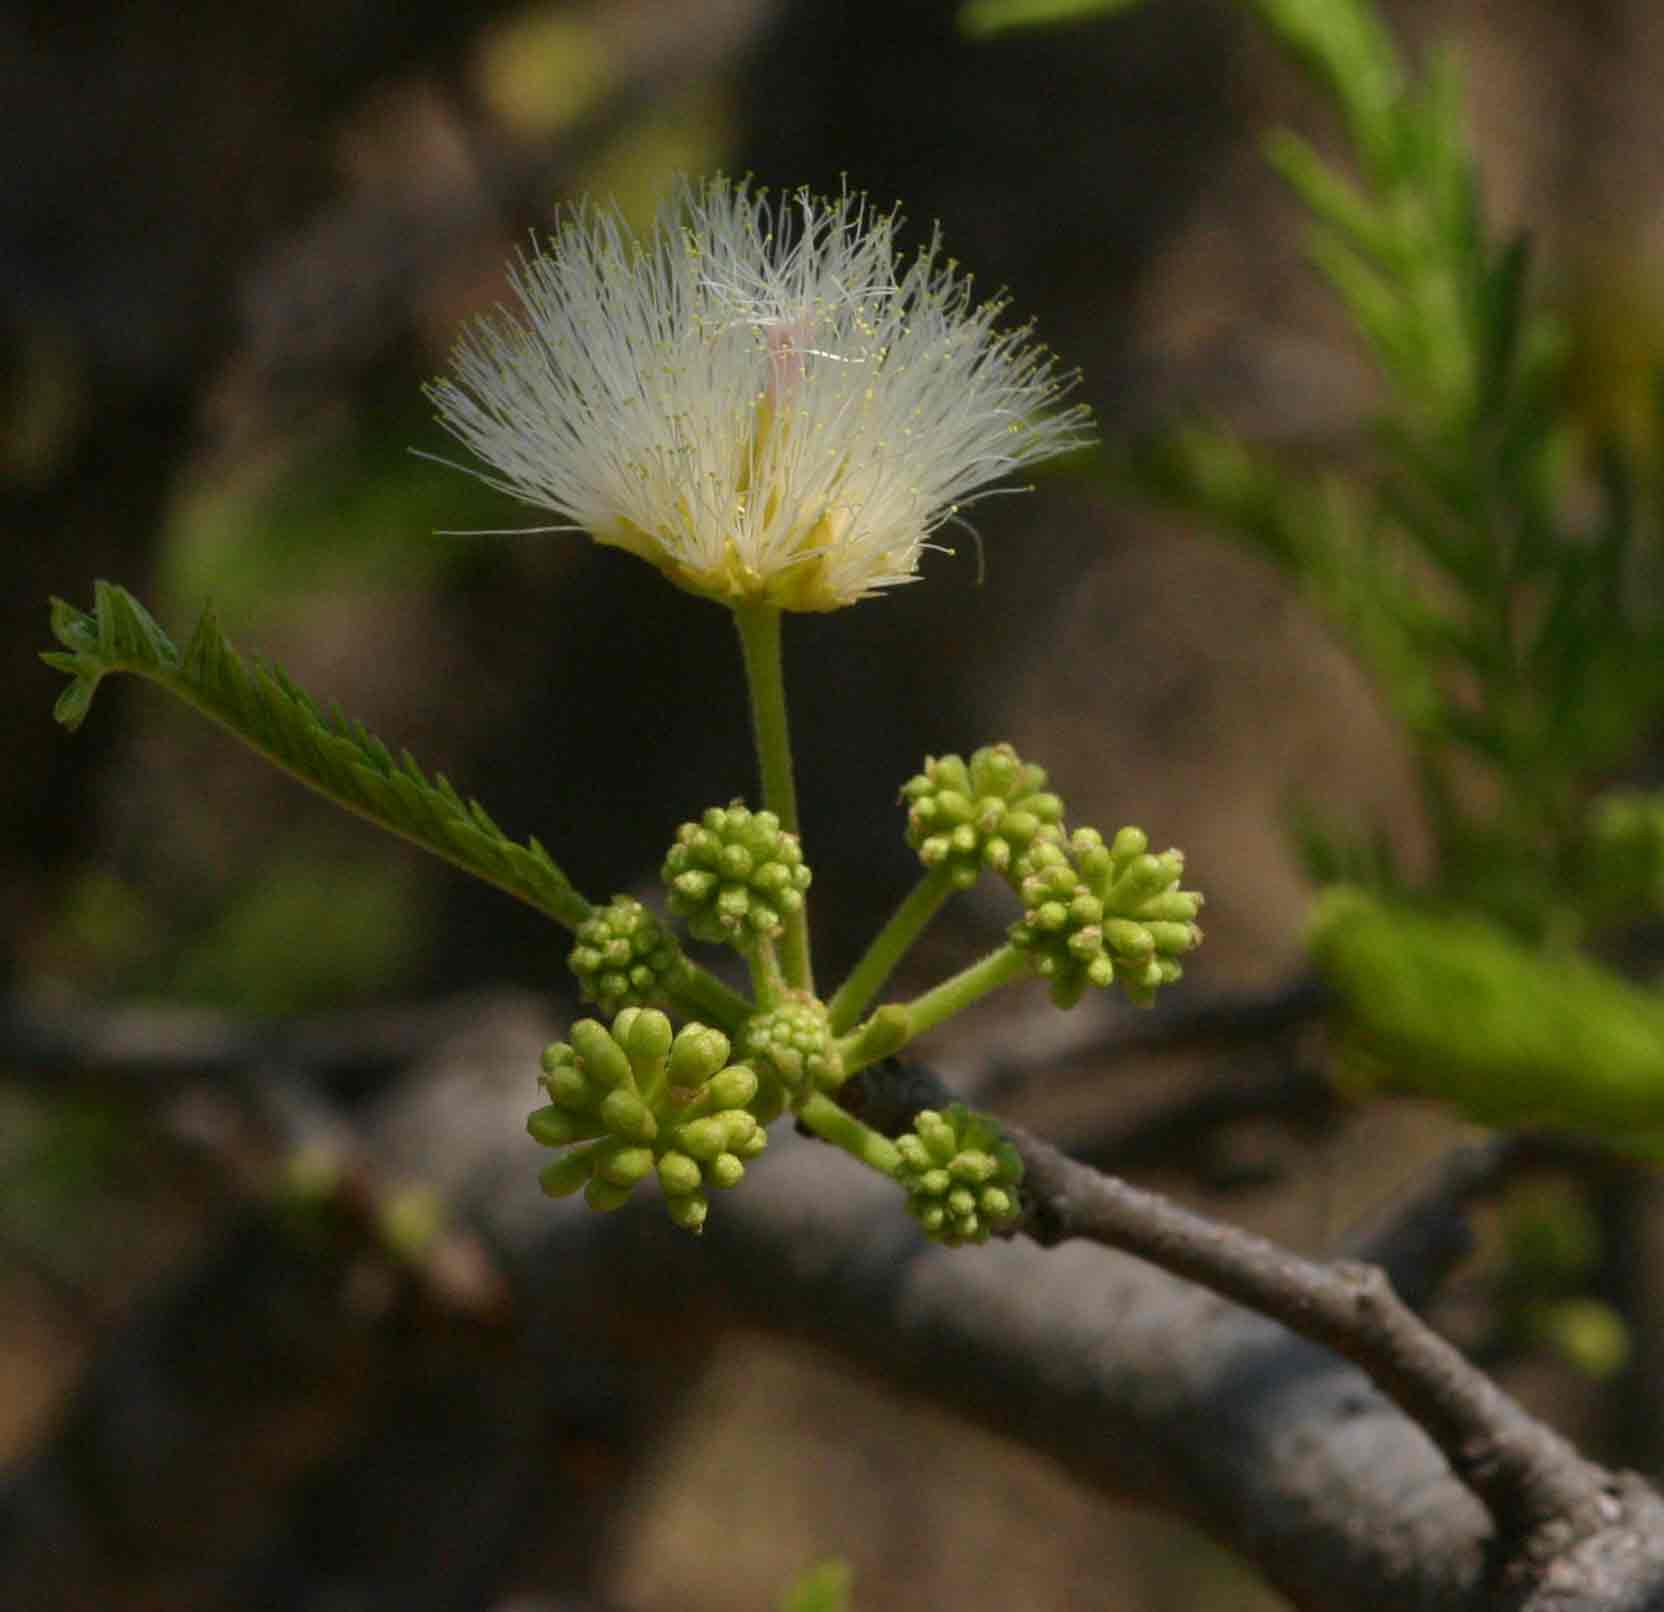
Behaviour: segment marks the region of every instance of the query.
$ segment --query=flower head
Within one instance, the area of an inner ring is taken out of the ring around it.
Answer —
[[[678,585],[734,606],[754,601],[797,610],[833,610],[914,577],[927,538],[980,488],[1013,470],[1090,440],[1086,409],[1055,406],[1073,383],[1025,327],[996,330],[1004,302],[973,303],[971,286],[935,239],[904,263],[893,240],[898,217],[873,212],[861,196],[779,198],[720,177],[700,185],[681,180],[661,211],[655,235],[642,242],[612,212],[582,203],[565,218],[548,247],[521,261],[511,279],[521,307],[476,321],[457,345],[453,375],[429,388],[441,422],[487,464],[481,479],[657,566]]]

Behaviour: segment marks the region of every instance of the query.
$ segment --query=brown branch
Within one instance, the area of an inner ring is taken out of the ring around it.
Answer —
[[[1029,1213],[1023,1230],[1047,1248],[1076,1237],[1133,1254],[1273,1320],[1352,1361],[1440,1447],[1455,1474],[1484,1502],[1499,1529],[1505,1557],[1539,1548],[1557,1550],[1568,1532],[1578,1538],[1611,1522],[1606,1475],[1524,1410],[1418,1317],[1393,1286],[1395,1275],[1419,1304],[1470,1245],[1464,1209],[1526,1146],[1506,1139],[1453,1153],[1432,1176],[1364,1234],[1352,1251],[1365,1258],[1316,1263],[1224,1222],[1214,1221],[1068,1157],[1050,1144],[1008,1124],[1004,1127],[1024,1156]],[[888,1135],[900,1134],[920,1109],[953,1101],[952,1089],[928,1072],[893,1060],[870,1071],[854,1093],[864,1118]]]
[[[700,1246],[669,1226],[653,1198],[613,1216],[593,1216],[579,1202],[549,1203],[536,1188],[537,1149],[523,1135],[528,1070],[553,1032],[545,1004],[508,994],[459,1002],[449,1035],[435,1022],[423,1058],[364,1119],[363,1145],[382,1176],[426,1183],[476,1227],[525,1283],[523,1352],[555,1389],[575,1358],[611,1359],[621,1337],[660,1333],[667,1314],[752,1324],[802,1337],[905,1392],[925,1396],[1050,1457],[1095,1491],[1188,1517],[1252,1563],[1302,1612],[1366,1606],[1373,1612],[1632,1612],[1664,1603],[1664,1504],[1639,1479],[1614,1478],[1614,1521],[1582,1543],[1568,1540],[1532,1583],[1501,1599],[1486,1561],[1498,1543],[1486,1511],[1416,1424],[1338,1355],[1145,1262],[1078,1240],[1048,1251],[1026,1240],[956,1252],[928,1247],[897,1208],[895,1189],[835,1151],[778,1133],[741,1191],[722,1199]],[[60,1538],[30,1523],[35,1502],[105,1504],[108,1488],[143,1490],[156,1463],[112,1458],[85,1496],[67,1485],[79,1445],[70,1428],[0,1500],[0,1583],[31,1542]],[[363,1483],[401,1472],[399,1449],[378,1439],[366,1448]],[[236,1432],[219,1424],[198,1464],[216,1471]],[[421,1553],[424,1569],[443,1579],[445,1536],[437,1529]],[[218,1368],[214,1349],[192,1344],[190,1360]],[[685,1351],[669,1373],[686,1381]]]
[[[1455,1473],[1489,1509],[1508,1554],[1563,1548],[1566,1538],[1590,1536],[1610,1524],[1615,1514],[1605,1474],[1523,1409],[1405,1306],[1380,1268],[1349,1261],[1324,1264],[1305,1259],[1241,1229],[1213,1221],[1068,1158],[1046,1142],[1007,1127],[1024,1160],[1030,1210],[1025,1230],[1045,1247],[1078,1238],[1132,1253],[1278,1322],[1352,1361],[1437,1444]]]

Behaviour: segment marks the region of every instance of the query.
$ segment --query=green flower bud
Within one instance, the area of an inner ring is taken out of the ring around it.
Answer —
[[[915,1133],[928,1152],[930,1159],[938,1163],[946,1163],[958,1149],[958,1133],[951,1119],[933,1110],[924,1110],[915,1121]]]
[[[981,1185],[993,1179],[998,1173],[998,1163],[989,1153],[972,1150],[957,1152],[947,1166],[949,1175],[958,1181]]]
[[[574,1024],[570,1033],[572,1046],[583,1074],[591,1083],[610,1088],[623,1087],[634,1083],[629,1057],[605,1026],[595,1020],[583,1019]]]
[[[712,1117],[721,1124],[728,1149],[733,1150],[747,1147],[760,1130],[753,1115],[741,1109],[730,1109]]]
[[[1127,919],[1111,919],[1101,927],[1102,938],[1106,947],[1125,959],[1147,958],[1155,949],[1155,943],[1151,930],[1146,926]]]
[[[599,1127],[592,1121],[556,1106],[550,1105],[534,1111],[527,1119],[527,1130],[534,1140],[545,1146],[556,1147],[599,1135]]]
[[[655,1064],[664,1059],[670,1051],[674,1038],[671,1022],[665,1014],[656,1010],[632,1007],[622,1011],[614,1020],[612,1034],[619,1046],[624,1049],[632,1064],[639,1072],[644,1065]]]
[[[541,1188],[546,1195],[559,1198],[571,1195],[584,1186],[590,1179],[594,1148],[576,1149],[558,1158],[543,1168],[539,1177]]]
[[[917,1173],[931,1168],[931,1156],[922,1138],[915,1134],[906,1134],[895,1139],[895,1145],[902,1158],[904,1164]]]
[[[701,1163],[709,1162],[728,1147],[727,1129],[719,1116],[709,1116],[677,1126],[675,1134],[677,1145],[690,1156]]]
[[[633,1092],[620,1089],[608,1094],[601,1104],[600,1116],[608,1131],[619,1137],[639,1142],[650,1142],[657,1134],[657,1121],[646,1104]]]
[[[615,1144],[598,1150],[593,1168],[596,1176],[614,1185],[627,1189],[634,1186],[655,1170],[655,1161],[651,1149],[643,1146],[627,1146]]]
[[[686,1195],[667,1199],[667,1211],[673,1222],[682,1228],[697,1234],[701,1231],[708,1214],[708,1201],[703,1191],[695,1191]]]
[[[742,1109],[747,1107],[756,1096],[759,1088],[758,1076],[746,1065],[733,1065],[721,1070],[710,1079],[708,1090],[711,1101],[718,1109]]]
[[[612,1212],[622,1207],[629,1200],[630,1186],[617,1184],[597,1175],[591,1177],[584,1190],[585,1199],[591,1208],[599,1212]]]
[[[1063,802],[1045,789],[1046,775],[1040,767],[1022,762],[1008,743],[976,750],[968,765],[956,755],[927,759],[924,770],[905,785],[901,796],[908,804],[907,842],[927,868],[946,867],[955,888],[968,889],[986,869],[1008,877],[1013,867],[1038,841],[1061,837]]]
[[[910,1211],[929,1238],[954,1246],[969,1242],[982,1243],[995,1232],[1012,1225],[1021,1213],[1016,1189],[1023,1173],[1020,1158],[992,1121],[956,1103],[943,1112],[927,1110],[915,1117],[914,1131],[895,1140],[901,1162],[896,1179],[908,1194]]]
[[[1145,902],[1171,887],[1182,873],[1182,858],[1174,866],[1171,859],[1178,857],[1176,852],[1169,852],[1164,858],[1144,853],[1131,859],[1105,895],[1106,905],[1119,912],[1133,912]]]
[[[596,909],[577,929],[568,964],[578,979],[583,997],[597,1003],[602,1013],[610,1017],[626,1006],[645,1004],[666,997],[686,965],[676,938],[648,908],[629,896],[619,896],[606,906]]]
[[[683,1087],[698,1086],[722,1069],[729,1057],[730,1045],[728,1038],[716,1029],[700,1024],[690,1024],[677,1034],[670,1051],[668,1066],[671,1084]]]
[[[797,836],[782,830],[777,814],[767,811],[752,812],[737,800],[728,807],[707,810],[698,823],[683,824],[661,870],[672,912],[685,919],[696,938],[749,950],[761,939],[780,934],[787,916],[801,911],[812,876],[803,862]]]
[[[721,1153],[712,1161],[705,1171],[705,1179],[708,1185],[726,1189],[737,1185],[744,1175],[744,1166],[740,1158],[732,1153]]]
[[[542,1083],[552,1102],[565,1109],[576,1111],[587,1111],[593,1106],[597,1091],[576,1066],[575,1056],[569,1046],[557,1044],[558,1049],[566,1054],[565,1062],[559,1062],[542,1077]]]
[[[662,1188],[668,1198],[693,1193],[700,1185],[703,1178],[699,1163],[688,1155],[678,1152],[668,1152],[660,1157],[657,1168]]]
[[[941,1168],[927,1169],[915,1179],[914,1184],[919,1194],[933,1198],[944,1198],[952,1187],[952,1178],[948,1171]]]

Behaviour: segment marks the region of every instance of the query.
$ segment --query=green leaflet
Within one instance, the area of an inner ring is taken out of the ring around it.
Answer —
[[[1421,911],[1340,886],[1319,897],[1307,937],[1320,974],[1342,999],[1341,1018],[1350,1051],[1372,1070],[1384,1067],[1389,1085],[1450,1101],[1485,1123],[1512,1126],[1544,1125],[1599,1135],[1656,1157],[1664,1147],[1664,1000],[1580,958],[1542,956],[1483,919]]]
[[[64,649],[41,657],[73,680],[56,701],[55,718],[73,732],[84,721],[102,678],[113,672],[133,673],[165,688],[315,791],[518,898],[571,929],[585,920],[592,909],[534,837],[523,845],[506,837],[479,803],[462,798],[442,774],[430,782],[407,751],[396,758],[379,739],[332,707],[326,713],[278,667],[242,662],[206,610],[183,655],[139,602],[119,586],[99,581],[92,615],[55,598],[51,630]]]

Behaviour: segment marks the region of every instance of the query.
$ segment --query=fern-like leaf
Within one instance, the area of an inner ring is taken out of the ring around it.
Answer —
[[[534,837],[522,845],[506,836],[477,802],[465,800],[442,774],[430,781],[408,752],[395,757],[380,740],[332,706],[325,712],[278,667],[244,662],[220,633],[210,610],[204,613],[183,654],[139,602],[118,586],[98,581],[91,615],[54,599],[51,631],[63,648],[41,658],[73,679],[55,704],[55,718],[73,732],[85,718],[102,679],[112,673],[130,673],[160,685],[318,793],[522,900],[570,929],[582,922],[592,909]]]

